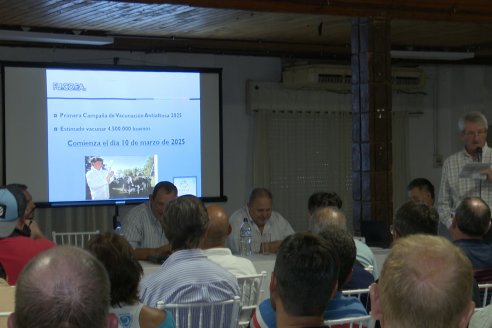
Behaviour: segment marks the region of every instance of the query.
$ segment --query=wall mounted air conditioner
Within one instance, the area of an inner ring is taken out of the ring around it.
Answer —
[[[351,92],[351,69],[349,66],[335,65],[304,65],[302,66],[296,66],[285,68],[283,72],[283,83],[285,87],[299,89],[320,89],[338,92]],[[412,68],[392,67],[392,82],[393,90],[397,91],[413,93],[420,92],[424,90],[426,78],[422,69],[416,68]]]

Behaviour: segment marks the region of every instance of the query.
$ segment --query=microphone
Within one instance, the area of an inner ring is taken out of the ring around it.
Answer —
[[[477,147],[476,150],[475,157],[476,155],[476,161],[478,162],[482,162],[482,149],[481,147]]]

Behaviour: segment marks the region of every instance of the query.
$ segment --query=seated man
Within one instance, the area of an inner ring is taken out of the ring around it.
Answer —
[[[408,198],[416,202],[421,202],[431,207],[434,205],[434,201],[435,197],[434,188],[433,184],[427,179],[423,178],[416,178],[409,183],[407,187],[408,194]]]
[[[229,221],[232,227],[232,232],[228,238],[228,246],[234,254],[239,253],[239,232],[244,218],[247,218],[252,227],[253,246],[257,248],[252,250],[258,253],[261,247],[262,234],[269,233],[272,241],[262,247],[268,248],[271,252],[275,252],[283,239],[294,232],[289,222],[278,213],[272,210],[272,205],[273,197],[270,191],[265,188],[256,188],[251,191],[247,206],[243,207],[232,214]]]
[[[477,197],[467,197],[461,201],[455,211],[450,230],[451,235],[454,241],[454,244],[461,248],[470,260],[472,264],[474,272],[474,276],[478,283],[483,283],[492,281],[492,245],[484,242],[482,238],[489,229],[491,224],[491,212],[489,206],[481,199]]]
[[[80,328],[88,327],[101,328],[106,327],[115,328],[119,326],[116,316],[108,313],[110,302],[110,284],[108,276],[102,264],[87,252],[79,248],[67,246],[58,246],[38,255],[28,263],[19,278],[16,289],[15,312],[9,316],[8,328],[35,328],[69,327]]]
[[[367,315],[366,309],[357,298],[344,296],[341,292],[345,284],[351,277],[356,255],[356,250],[354,242],[350,234],[336,226],[333,226],[328,229],[321,232],[319,235],[339,259],[339,273],[337,276],[338,288],[337,292],[333,298],[330,296],[324,304],[323,315],[324,320],[335,319]],[[250,324],[254,328],[264,328],[285,327],[276,322],[273,300],[266,299],[257,307]],[[369,288],[368,284],[363,288]]]
[[[33,219],[33,215],[35,206],[29,193],[26,186],[17,184],[13,184],[0,188],[0,226],[0,264],[3,268],[6,274],[6,279],[10,285],[15,285],[18,277],[25,264],[32,258],[38,254],[46,250],[55,246],[53,242],[45,238],[38,225]]]
[[[394,240],[413,234],[422,234],[437,235],[439,218],[437,210],[421,202],[417,202],[410,200],[401,205],[397,210],[393,224],[393,229],[392,234]]]
[[[322,327],[324,322],[323,313],[325,307],[336,290],[338,275],[338,257],[335,250],[322,238],[311,233],[297,233],[286,238],[280,245],[272,275],[270,287],[271,300],[267,300],[270,311],[267,319],[269,322],[268,327],[284,327]],[[261,322],[261,318],[253,317],[250,327],[265,327],[265,322]]]
[[[474,304],[471,299],[472,281],[472,268],[470,262],[460,249],[454,246],[445,238],[427,235],[413,235],[397,240],[393,246],[383,266],[379,282],[371,286],[370,296],[371,302],[371,314],[375,320],[379,320],[383,328],[403,327],[463,328],[467,326],[474,309]]]
[[[161,257],[169,254],[169,247],[165,232],[162,227],[162,222],[165,211],[166,205],[169,201],[177,197],[177,189],[171,182],[163,181],[155,185],[152,195],[149,196],[149,201],[132,208],[122,220],[121,223],[123,236],[127,239],[135,251],[136,256],[138,260],[144,260],[150,257]]]
[[[201,247],[208,258],[210,260],[218,264],[236,276],[253,275],[257,273],[253,263],[248,259],[232,255],[231,250],[225,246],[227,237],[231,232],[231,227],[229,223],[227,214],[223,208],[217,205],[210,205],[206,207],[209,219],[209,223],[206,235],[203,243]]]
[[[347,230],[347,221],[345,215],[337,207],[318,207],[315,211],[313,215],[312,231],[316,233],[326,229],[330,226],[334,225],[346,230]],[[375,280],[379,274],[379,269],[372,250],[364,243],[359,240],[354,238],[357,251],[357,255],[356,259],[359,264],[368,269],[372,267],[372,273]]]
[[[163,226],[170,243],[172,253],[158,270],[144,277],[140,287],[140,300],[145,304],[154,308],[159,300],[165,303],[192,303],[224,301],[239,296],[240,292],[236,277],[217,264],[209,260],[199,246],[203,242],[209,221],[206,209],[197,197],[189,195],[185,195],[169,202],[164,217]]]

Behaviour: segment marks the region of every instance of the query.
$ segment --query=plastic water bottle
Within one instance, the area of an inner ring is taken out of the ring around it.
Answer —
[[[240,228],[239,251],[241,256],[251,256],[252,252],[252,228],[247,218],[244,218],[242,224]]]
[[[123,236],[122,227],[120,222],[116,222],[114,232],[118,235]]]

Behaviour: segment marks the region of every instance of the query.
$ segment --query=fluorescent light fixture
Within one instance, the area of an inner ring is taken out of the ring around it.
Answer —
[[[9,41],[19,41],[30,42],[51,43],[73,44],[86,45],[104,45],[111,44],[115,41],[113,37],[94,36],[70,34],[52,33],[30,32],[22,31],[4,30],[0,30],[0,40]]]
[[[460,60],[474,58],[474,52],[456,52],[434,51],[415,51],[395,50],[391,50],[391,58],[411,59],[430,60],[447,60],[451,61],[456,60]]]

